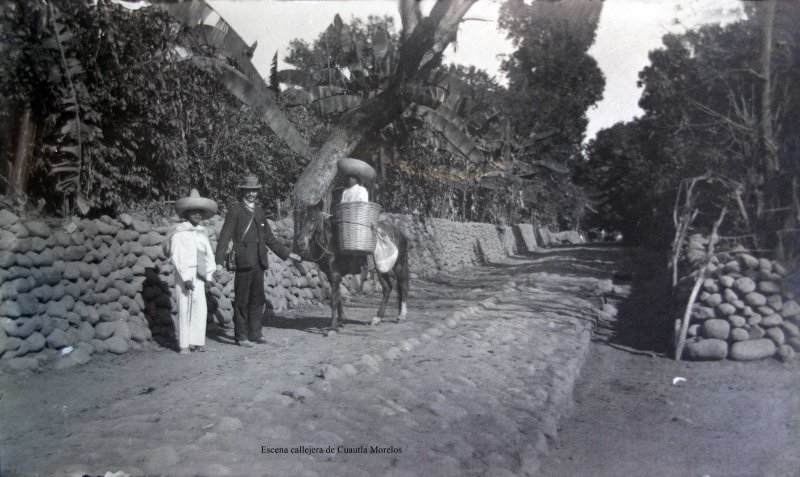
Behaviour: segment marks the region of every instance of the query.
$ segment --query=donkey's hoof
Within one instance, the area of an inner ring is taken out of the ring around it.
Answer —
[[[370,324],[372,326],[378,325],[381,323],[382,319],[379,317],[373,317]]]
[[[397,320],[398,322],[402,322],[406,320],[407,316],[404,314],[400,314],[399,316],[398,314]]]
[[[333,336],[338,332],[336,330],[332,328],[327,328],[329,329],[325,330],[324,334],[326,337]]]

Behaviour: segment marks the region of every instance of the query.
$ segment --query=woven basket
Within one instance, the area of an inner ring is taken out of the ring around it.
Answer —
[[[333,216],[336,226],[336,240],[338,249],[341,253],[355,255],[365,255],[372,254],[375,250],[377,238],[377,222],[381,209],[380,205],[370,202],[348,202],[337,204],[333,208]]]

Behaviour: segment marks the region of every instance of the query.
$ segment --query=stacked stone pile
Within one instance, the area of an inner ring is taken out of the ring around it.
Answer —
[[[686,349],[687,356],[691,359],[713,359],[754,360],[776,355],[785,360],[792,359],[800,348],[800,307],[796,301],[796,291],[783,279],[789,275],[787,269],[776,261],[756,257],[744,251],[717,254],[711,261],[699,295],[692,309]],[[702,247],[702,243],[695,240],[696,248]]]
[[[167,232],[177,219],[164,219],[155,224],[123,214],[118,220],[106,216],[92,220],[79,220],[51,225],[41,220],[23,220],[7,210],[0,210],[0,359],[6,368],[17,370],[37,370],[47,363],[59,368],[87,362],[92,354],[108,352],[120,354],[139,348],[154,336],[169,341],[174,333],[173,317],[177,310],[172,294],[174,287],[173,269],[164,254],[163,246]],[[277,310],[309,304],[325,297],[324,283],[315,267],[310,267],[307,276],[301,276],[296,268],[273,256],[266,280],[267,294]],[[212,285],[209,295],[209,308],[219,323],[230,324],[232,314],[233,276],[227,273]],[[276,223],[276,235],[286,246],[291,246],[292,227],[290,223]],[[221,217],[215,217],[206,222],[213,247],[222,225]]]
[[[150,224],[132,220],[126,225],[106,217],[99,219],[68,223],[65,227],[52,228],[42,220],[23,220],[3,209],[0,213],[0,266],[0,294],[0,360],[6,361],[10,368],[35,369],[63,353],[64,357],[57,361],[56,367],[68,366],[88,361],[90,355],[96,352],[124,353],[133,348],[139,348],[153,335],[144,314],[145,304],[141,293],[145,270],[152,268],[160,253],[160,238],[151,232]]]
[[[60,222],[21,218],[7,210],[0,210],[0,361],[5,369],[38,370],[43,366],[66,367],[87,362],[92,354],[109,352],[120,354],[140,348],[154,337],[165,343],[173,339],[176,304],[173,298],[174,272],[162,249],[167,233],[178,217],[151,222],[143,217],[124,214],[117,218],[108,217]],[[419,220],[410,216],[390,215],[391,219],[411,240],[409,258],[412,278],[441,270],[453,271],[472,267],[485,261],[496,262],[506,258],[508,247],[493,224],[457,223],[439,219]],[[304,263],[305,274],[292,264],[272,255],[265,281],[265,293],[276,311],[311,305],[326,304],[331,293],[326,278],[314,264]],[[233,276],[226,272],[211,288],[208,295],[209,311],[218,323],[229,326],[232,318]],[[291,218],[271,223],[278,241],[291,248],[293,226]],[[205,222],[214,249],[224,220],[217,216]],[[343,282],[342,296],[346,297],[361,289],[360,276],[349,276]]]
[[[386,215],[410,240],[409,262],[413,277],[442,270],[453,271],[472,267],[485,262],[499,262],[507,257],[505,244],[501,239],[497,229],[493,224],[452,222],[444,219],[434,219],[418,220],[408,216],[392,214]]]

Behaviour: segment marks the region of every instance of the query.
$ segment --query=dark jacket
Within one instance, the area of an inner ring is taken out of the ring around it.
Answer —
[[[252,214],[241,201],[229,209],[220,233],[215,255],[216,264],[223,265],[231,241],[237,249],[236,269],[247,269],[258,264],[262,270],[268,270],[268,249],[272,250],[281,259],[286,260],[290,254],[289,250],[276,240],[262,208],[256,205]],[[254,220],[244,238],[243,235],[251,216]]]

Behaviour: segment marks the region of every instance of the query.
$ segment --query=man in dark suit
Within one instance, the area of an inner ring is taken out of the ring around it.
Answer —
[[[296,262],[301,262],[300,257],[289,250],[277,241],[272,232],[263,210],[256,202],[258,192],[262,187],[255,176],[246,176],[238,186],[242,199],[228,211],[219,238],[215,255],[218,275],[224,271],[223,265],[231,243],[236,252],[234,287],[234,324],[235,340],[240,346],[249,347],[253,346],[253,342],[265,343],[261,331],[265,303],[264,275],[268,267],[268,250],[272,250],[277,256],[284,260],[288,258]]]

